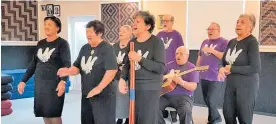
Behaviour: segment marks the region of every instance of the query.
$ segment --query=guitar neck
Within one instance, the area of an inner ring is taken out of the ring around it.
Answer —
[[[182,73],[177,74],[178,77],[186,74],[191,72],[195,71],[195,68],[185,71],[181,72]]]
[[[199,71],[208,70],[209,68],[209,66],[200,66],[202,67],[197,67],[190,69],[186,71],[184,71],[180,73],[176,74],[177,77],[179,77],[188,73],[195,71]],[[163,79],[165,79],[175,76],[176,75],[169,74],[165,75],[164,75]]]

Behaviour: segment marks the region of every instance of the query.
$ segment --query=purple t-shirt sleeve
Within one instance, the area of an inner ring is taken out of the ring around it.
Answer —
[[[164,74],[168,74],[172,69],[176,68],[175,65],[177,63],[173,62],[172,63],[166,64],[165,67]]]
[[[194,82],[199,83],[199,73],[196,71],[194,71],[188,74],[188,80],[185,80],[189,82]]]
[[[185,81],[190,82],[194,82],[199,83],[199,72],[198,71],[194,71],[192,72],[191,72],[187,74],[182,76],[182,79]],[[187,70],[188,69],[189,70],[196,67],[195,66],[195,65],[189,62]]]
[[[205,44],[206,40],[205,39],[202,43],[200,48],[198,52],[198,56],[201,56],[202,55],[202,51],[201,51],[203,47]]]
[[[81,49],[77,58],[73,64],[73,66],[77,67],[79,70],[81,67],[80,68],[81,64],[80,66],[81,60],[82,55],[83,57],[83,52],[86,46],[85,44]]]
[[[183,38],[182,38],[181,34],[177,32],[177,38],[178,46],[184,46]]]

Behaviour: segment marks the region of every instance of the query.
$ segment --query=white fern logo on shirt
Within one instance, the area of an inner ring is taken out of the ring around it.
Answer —
[[[149,51],[146,51],[143,55],[143,56],[142,55],[142,54],[141,50],[139,50],[136,52],[143,57],[146,58],[147,58],[147,57],[149,53]],[[137,62],[135,60],[135,70],[137,70],[141,69],[141,65]]]
[[[122,53],[120,50],[117,57],[117,62],[118,64],[122,64],[123,60],[125,56],[125,53]]]
[[[54,51],[55,49],[56,48],[51,49],[50,50],[48,46],[43,53],[42,50],[42,48],[39,49],[37,53],[38,58],[43,62],[46,63],[44,62],[49,62],[47,61],[51,58],[50,57]]]
[[[230,65],[234,64],[234,63],[239,55],[243,50],[241,49],[237,51],[236,48],[236,46],[231,53],[231,49],[228,49],[225,59]]]
[[[217,43],[216,45],[210,44],[211,45],[205,44],[204,48],[205,47],[208,47],[212,49],[215,49],[217,47]],[[203,53],[208,56],[210,55],[210,53],[206,52]]]
[[[81,67],[83,71],[87,74],[90,73],[93,68],[93,66],[95,62],[98,58],[96,55],[95,57],[89,56],[89,57],[85,63],[85,56],[83,56],[81,60]]]
[[[160,39],[163,41],[165,48],[166,49],[169,47],[173,39],[171,37],[169,40],[167,36],[165,42],[163,38]]]
[[[94,54],[94,50],[91,50],[91,55],[93,55]]]

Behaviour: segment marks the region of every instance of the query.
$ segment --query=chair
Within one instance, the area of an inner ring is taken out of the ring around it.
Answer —
[[[176,109],[171,107],[166,107],[165,110],[167,110],[170,114],[170,111],[176,111]],[[170,119],[171,123],[172,124],[173,124],[172,119]],[[192,124],[194,124],[193,119],[192,120]]]
[[[165,110],[167,110],[170,114],[170,111],[176,111],[176,109],[171,107],[166,107]],[[172,119],[170,119],[171,124],[173,124]]]

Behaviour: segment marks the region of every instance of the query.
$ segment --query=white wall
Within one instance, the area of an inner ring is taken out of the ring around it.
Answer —
[[[235,28],[236,20],[238,19],[239,15],[243,13],[244,3],[244,1],[204,1],[206,2],[198,1],[188,1],[187,4],[188,16],[185,16],[188,18],[186,18],[188,22],[186,26],[187,30],[187,33],[186,31],[188,45],[190,49],[197,50],[199,49],[201,44],[204,39],[208,38],[206,29],[208,28],[209,24],[213,21],[218,23],[221,27],[221,36],[229,40],[236,37]]]
[[[158,20],[158,15],[162,15],[167,14],[173,15],[175,19],[173,28],[178,31],[179,31],[183,38],[184,39],[185,39],[186,35],[185,36],[186,32],[186,1],[170,1],[166,0],[168,1],[144,1],[142,5],[142,9],[148,11],[155,16],[156,21],[159,21]],[[155,34],[164,29],[158,29],[157,24],[157,22],[156,22],[156,26],[154,31],[153,34]],[[183,40],[184,41],[185,43],[185,40]]]
[[[52,4],[56,5],[60,5],[60,11],[61,16],[59,17],[61,21],[62,25],[62,30],[60,34],[59,35],[63,38],[67,40],[69,39],[68,32],[68,18],[71,16],[96,16],[96,19],[99,19],[99,14],[100,8],[99,7],[100,2],[96,1],[39,1],[38,4],[39,31],[39,40],[45,38],[44,27],[44,22],[43,20],[46,16],[46,11],[41,11],[40,5]]]

